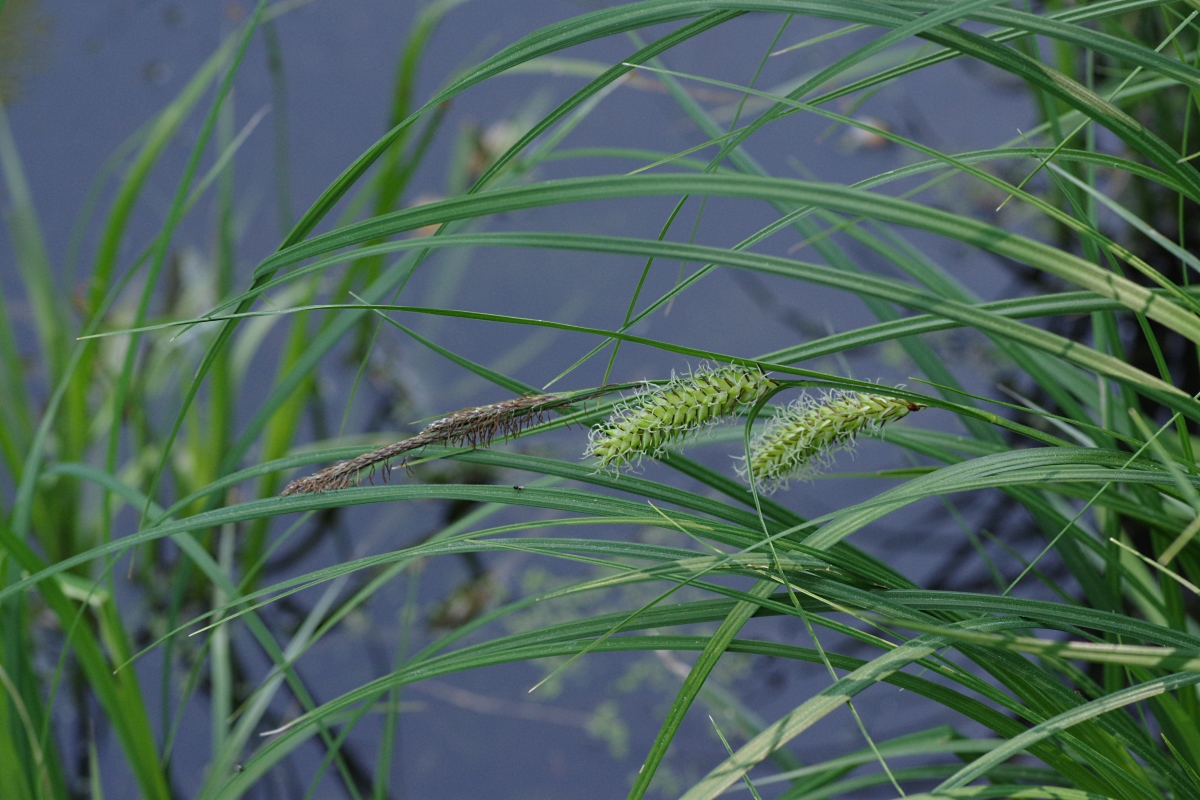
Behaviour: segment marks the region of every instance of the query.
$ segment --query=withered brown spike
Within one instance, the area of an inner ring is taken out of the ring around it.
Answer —
[[[282,496],[348,488],[351,484],[360,485],[362,471],[369,468],[373,486],[374,466],[384,461],[383,480],[390,479],[391,467],[385,463],[395,456],[433,444],[456,446],[468,443],[471,447],[488,446],[498,433],[507,438],[518,434],[530,426],[542,422],[550,409],[569,404],[564,398],[556,395],[535,395],[516,398],[489,405],[464,409],[432,422],[415,436],[325,468],[305,478],[292,481],[281,491]],[[407,458],[401,464],[407,468]]]

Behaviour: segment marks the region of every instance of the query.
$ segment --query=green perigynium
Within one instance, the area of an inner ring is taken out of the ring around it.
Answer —
[[[874,429],[924,407],[919,404],[886,396],[846,391],[834,391],[819,399],[807,395],[795,401],[768,422],[762,433],[751,440],[749,458],[743,460],[737,471],[743,478],[755,484],[759,490],[768,493],[785,486],[791,478],[805,477],[827,462],[833,451],[851,448],[858,433],[866,429]]]
[[[618,407],[612,417],[591,429],[588,447],[584,455],[597,457],[599,467],[616,469],[629,464],[637,465],[644,456],[660,457],[669,444],[734,412],[739,406],[752,404],[777,387],[776,383],[759,370],[735,365],[717,368],[701,368],[689,375],[675,378],[665,386],[649,386]]]

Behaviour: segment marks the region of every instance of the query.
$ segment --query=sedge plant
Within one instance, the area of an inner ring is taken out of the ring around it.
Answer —
[[[58,747],[52,711],[66,681],[94,699],[144,797],[252,797],[280,771],[348,797],[390,796],[406,686],[499,664],[550,664],[552,683],[596,660],[655,653],[676,683],[630,774],[613,777],[627,795],[714,798],[741,784],[760,796],[1200,798],[1200,477],[1194,457],[1200,316],[1190,229],[1200,191],[1193,126],[1199,89],[1197,11],[1185,2],[1050,3],[744,0],[647,0],[590,11],[527,34],[418,100],[413,77],[422,48],[453,1],[430,4],[405,50],[389,130],[330,184],[248,274],[218,257],[209,309],[150,316],[177,222],[190,209],[204,146],[236,152],[227,92],[245,43],[263,28],[264,6],[136,143],[97,257],[82,315],[58,302],[13,143],[0,118],[0,151],[24,281],[52,394],[39,404],[0,303],[5,403],[1,445],[13,492],[0,535],[4,564],[0,768],[19,799],[80,794]],[[1037,125],[987,149],[960,152],[868,122],[853,111],[873,96],[955,62],[1020,81],[1041,117]],[[445,400],[405,434],[354,442],[338,434],[320,387],[338,352],[350,352],[356,378],[393,339],[495,388],[473,405]],[[456,173],[446,198],[407,203],[411,182],[452,101],[517,72],[569,82],[559,103],[504,137],[472,137],[461,152],[492,148]],[[484,276],[491,253],[524,252],[525,287],[594,256],[627,266],[628,288],[584,321],[564,309],[457,306],[444,282],[429,296],[413,288],[428,274]],[[419,641],[414,609],[423,564],[453,556],[479,560],[500,552],[565,567],[556,580],[500,600],[475,590],[449,630]],[[434,500],[451,509],[419,540],[281,576],[270,570],[273,548],[363,506],[399,516]],[[163,230],[147,248],[143,280],[126,284],[115,255],[147,168],[214,82],[219,95]],[[874,321],[771,337],[743,312],[690,328],[669,312],[707,295],[730,304],[729,277],[776,287],[777,297],[844,296],[867,308]],[[329,695],[296,668],[397,583],[409,598],[390,662],[361,684]],[[771,157],[773,130],[803,121],[872,133],[906,158],[852,184],[815,180],[808,164]],[[134,547],[136,565],[179,563],[162,608],[160,719],[154,720],[114,581]],[[625,95],[652,86],[691,127],[686,148],[572,147],[572,135]],[[815,667],[823,678],[764,715],[718,678],[740,656]],[[988,576],[971,584],[941,580],[872,548],[883,530],[911,554],[926,552],[933,504],[959,521],[954,567]],[[744,18],[766,24],[757,68],[738,78],[677,68]],[[170,752],[189,700],[203,690],[212,712],[207,772],[198,787],[173,786]],[[259,325],[287,325],[268,392],[255,392],[252,418],[234,420],[248,360],[234,357]],[[499,366],[449,334],[479,330],[555,335],[569,345]],[[145,352],[180,336],[203,343],[174,393],[152,395]],[[678,743],[706,708],[725,743],[694,777],[672,769]],[[889,686],[936,713],[936,723],[898,732],[873,707]],[[49,674],[30,653],[41,609],[62,628],[66,654]],[[655,228],[601,230],[602,213],[571,229],[577,206],[633,208]],[[1021,292],[979,298],[970,269],[1031,276]],[[903,390],[864,370],[858,355],[876,346],[904,365]],[[851,475],[853,461],[824,458],[855,440],[887,465]],[[246,691],[235,678],[250,640],[270,664]],[[294,627],[276,629],[270,612],[297,595],[315,598]],[[830,474],[861,481],[861,498],[812,491]],[[809,70],[787,57],[832,41],[845,48]],[[828,752],[820,727],[835,721],[854,735],[842,752]],[[717,222],[735,207],[756,223],[736,238]],[[604,64],[571,50],[581,44],[616,48]],[[932,242],[949,242],[972,260],[950,265]],[[172,423],[163,431],[144,410],[168,404]],[[315,443],[301,443],[304,417],[320,418]],[[99,381],[115,380],[115,399],[98,398]],[[352,735],[383,717],[366,746]],[[390,482],[368,479],[398,457]],[[280,697],[296,706],[287,719],[274,716]],[[229,202],[218,168],[212,190]]]

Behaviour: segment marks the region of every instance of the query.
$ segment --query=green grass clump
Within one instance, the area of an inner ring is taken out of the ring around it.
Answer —
[[[462,0],[437,0],[421,11],[398,55],[387,130],[292,220],[286,127],[277,128],[279,247],[248,270],[238,247],[234,169],[244,137],[233,91],[251,42],[263,35],[277,98],[286,97],[281,45],[265,2],[122,150],[90,196],[110,203],[80,224],[93,248],[78,286],[59,285],[15,139],[0,108],[0,169],[19,290],[0,297],[0,792],[5,800],[99,800],[106,775],[130,775],[146,800],[232,800],[304,785],[296,796],[394,797],[408,685],[518,661],[565,693],[592,659],[627,659],[628,681],[667,692],[657,732],[627,731],[619,702],[554,718],[636,752],[613,766],[611,791],[712,800],[741,782],[791,800],[854,796],[1200,800],[1200,464],[1200,294],[1195,287],[1200,194],[1200,14],[1190,2],[644,1],[596,9],[532,32],[418,97],[418,67],[438,25]],[[1010,140],[967,151],[868,122],[878,100],[951,60],[1021,83],[1041,119]],[[855,436],[928,406],[934,413],[886,428],[887,483],[844,474],[860,494],[822,496],[776,491]],[[438,172],[430,157],[475,88],[517,73],[541,75],[553,89],[490,129],[461,125],[437,197],[412,181]],[[864,179],[851,185],[813,180],[807,140],[762,135],[802,121],[823,130],[867,130],[890,148],[854,155]],[[646,89],[665,101],[687,148],[661,151],[599,141],[613,122],[646,125],[612,105]],[[762,704],[721,677],[730,659],[760,658],[819,675]],[[462,289],[490,285],[507,252],[522,262],[508,287],[579,286],[579,298],[555,306],[524,290],[529,316]],[[721,76],[677,72],[721,36],[770,27],[749,70],[721,63]],[[314,684],[313,659],[369,647],[389,649],[358,686]],[[747,444],[746,486],[686,435],[726,419],[705,441]],[[145,192],[184,129],[191,149],[166,202]],[[1029,279],[1008,297],[978,298],[976,272],[1002,265]],[[830,330],[808,299],[836,294],[872,319]],[[173,761],[182,731],[206,727],[202,772],[182,774]],[[192,214],[215,222],[213,252],[194,257],[176,238]],[[421,584],[425,564],[461,557],[472,574],[462,587]],[[947,564],[930,578],[928,508],[946,508]],[[879,366],[878,346],[917,391],[892,390],[848,377]],[[703,710],[728,750],[674,747]],[[611,382],[690,361],[716,363],[660,386]],[[427,377],[449,371],[510,400],[484,405]],[[386,535],[341,528],[348,506],[378,506]],[[391,412],[356,430],[365,385],[386,394]],[[386,486],[359,479],[397,455],[408,469]],[[895,696],[917,709],[910,728],[883,729]],[[698,333],[669,309],[716,308]],[[130,221],[153,208],[160,229],[137,241]],[[628,268],[626,294],[584,281]],[[653,479],[616,474],[646,457],[662,461]],[[781,408],[773,397],[789,388],[829,394]],[[822,732],[840,719],[855,739],[844,748]],[[499,356],[486,347],[501,335],[519,343]],[[493,716],[472,735],[508,735]],[[405,370],[385,360],[403,342]],[[138,668],[149,651],[162,673]]]

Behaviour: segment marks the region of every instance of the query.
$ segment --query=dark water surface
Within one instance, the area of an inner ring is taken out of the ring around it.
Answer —
[[[624,794],[678,686],[677,663],[649,656],[587,657],[547,690],[526,692],[544,673],[525,663],[458,675],[406,690],[391,797],[606,798]],[[4,68],[18,79],[7,91],[8,113],[55,264],[62,264],[89,184],[121,143],[169,102],[249,8],[244,4],[79,0],[40,4],[10,0],[5,13],[22,20],[21,37],[32,45]],[[287,83],[286,127],[290,150],[291,214],[295,216],[384,131],[396,59],[418,7],[411,3],[317,0],[277,20]],[[401,300],[617,327],[642,264],[594,255],[494,251],[438,255],[420,272]],[[634,332],[748,356],[871,320],[857,299],[725,271]],[[882,88],[857,112],[948,152],[1000,145],[1031,125],[1028,99],[984,70],[949,64]],[[449,76],[538,27],[589,10],[590,3],[470,2],[451,12],[438,30],[421,74],[418,101],[430,96]],[[749,148],[772,173],[851,182],[915,159],[896,148],[860,148],[821,119],[799,116],[761,131]],[[328,700],[387,672],[392,661],[406,588],[381,590],[369,608],[304,656],[299,671],[320,699]],[[454,133],[474,124],[484,128],[557,103],[581,84],[581,79],[531,74],[493,79],[458,98],[408,197],[446,193]],[[589,349],[592,341],[477,325],[420,321],[415,327],[447,347],[540,387]],[[663,93],[636,84],[618,89],[564,146],[616,145],[678,152],[703,140]],[[287,227],[276,202],[270,115],[252,133],[237,160],[239,285],[247,285],[254,265],[277,246]],[[445,510],[430,503],[401,508],[354,509],[341,516],[340,531],[270,577],[275,580],[345,558],[407,546],[438,528]],[[414,397],[402,422],[500,398],[498,390],[384,332],[379,361]],[[493,221],[492,229],[561,230],[655,237],[674,203],[667,197],[522,212]],[[667,66],[740,83],[748,82],[782,19],[752,14],[667,56]],[[936,506],[910,508],[907,519],[885,519],[856,544],[884,556],[916,579],[945,566],[943,557],[961,538]],[[731,657],[719,678],[769,722],[829,681],[822,669]],[[124,255],[128,263],[161,224],[204,111],[193,115],[153,176]],[[209,710],[199,694],[187,707],[174,753],[175,779],[181,798],[200,785],[209,753]],[[699,707],[677,739],[665,769],[685,786],[725,756]],[[1010,277],[998,264],[914,234],[909,239],[981,295],[994,297],[1010,288]],[[881,738],[928,724],[926,708],[882,685],[859,703],[874,736]],[[275,114],[262,39],[257,37],[237,82],[234,118],[239,129],[261,112]],[[879,491],[881,484],[830,480],[797,486],[782,498],[808,517],[817,516]],[[772,89],[870,39],[860,33],[769,60],[758,85]],[[773,218],[771,209],[714,202],[705,210],[702,243],[733,242]],[[554,581],[564,567],[515,554],[486,559],[482,565],[509,595]],[[861,736],[843,712],[796,741],[805,762],[863,746]],[[471,576],[472,564],[446,557],[423,565],[419,597],[427,613]],[[885,350],[816,367],[861,378],[903,383],[913,372]],[[688,366],[668,354],[628,347],[613,379],[663,378]],[[215,245],[212,203],[195,211],[175,240],[202,270]],[[309,746],[287,764],[293,775],[271,778],[257,796],[301,797],[322,754]],[[377,383],[352,401],[348,433],[397,424],[381,412],[389,387]],[[115,742],[101,738],[105,795],[119,799],[135,792]],[[351,751],[372,770],[382,714],[350,735]],[[856,460],[841,459],[842,469],[864,470],[897,465],[896,452],[867,442]],[[330,362],[330,425],[336,430],[348,399],[345,365]],[[614,38],[566,55],[614,63],[635,49],[626,38]],[[537,174],[550,177],[635,167],[590,160],[554,162]],[[833,29],[832,22],[795,20],[780,40],[784,46]],[[803,634],[778,621],[758,620],[746,631],[806,644]],[[63,266],[65,284],[87,274],[99,226],[89,226],[75,276]],[[268,667],[246,635],[237,634],[250,681]],[[584,434],[576,430],[531,446],[582,453]],[[677,263],[657,268],[643,297],[656,296],[674,284]],[[0,238],[0,277],[6,290],[16,286],[8,242]],[[586,365],[564,388],[580,388],[600,381],[602,363]],[[984,213],[995,198],[946,197],[952,207]],[[158,663],[153,654],[139,665],[145,687],[157,686]],[[731,447],[690,452],[709,463],[726,463]],[[713,113],[730,111],[735,97],[705,96]],[[314,796],[344,797],[334,780],[325,778]],[[992,368],[981,362],[973,389],[991,386]],[[790,233],[762,249],[785,254],[796,239]],[[292,598],[302,612],[318,600],[319,591]],[[413,649],[433,634],[420,622]],[[511,510],[488,521],[495,524],[520,520]],[[678,229],[690,228],[697,208],[691,205]],[[296,711],[280,702],[277,715],[285,719]],[[650,466],[647,477],[665,477],[667,471]],[[913,548],[914,527],[927,545]],[[878,268],[863,252],[863,270]]]

